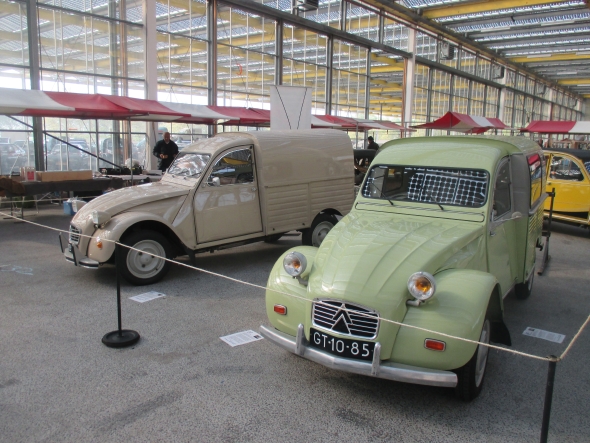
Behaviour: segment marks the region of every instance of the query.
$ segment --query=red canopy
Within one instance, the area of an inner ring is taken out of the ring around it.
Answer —
[[[411,127],[418,129],[432,129],[449,130],[461,132],[483,133],[489,129],[509,129],[499,118],[489,118],[458,113],[456,112],[447,112],[447,113],[435,121]]]
[[[232,125],[253,126],[266,125],[270,124],[270,111],[261,109],[251,108],[243,108],[220,106],[207,106],[212,110],[221,114],[227,115],[230,119],[222,124],[226,125]]]
[[[590,121],[544,121],[532,120],[526,128],[520,130],[524,132],[533,132],[551,134],[590,134]]]

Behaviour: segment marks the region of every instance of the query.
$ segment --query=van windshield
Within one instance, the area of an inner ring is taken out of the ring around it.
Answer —
[[[189,177],[197,177],[202,173],[210,159],[210,154],[204,154],[180,152],[170,167],[167,172],[174,175]]]
[[[439,168],[388,165],[379,165],[371,168],[362,189],[362,196],[368,198],[409,201],[438,204],[444,204],[467,207],[481,207],[486,203],[488,190],[489,175],[487,171],[471,169]]]

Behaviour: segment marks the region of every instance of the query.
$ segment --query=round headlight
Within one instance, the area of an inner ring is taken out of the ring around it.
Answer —
[[[285,256],[283,263],[284,268],[286,272],[290,275],[294,277],[300,276],[305,270],[307,265],[307,261],[304,255],[298,252],[291,252]]]
[[[435,279],[431,274],[424,272],[418,272],[411,275],[408,281],[408,289],[411,295],[418,300],[423,301],[427,300],[433,296],[436,290]]]

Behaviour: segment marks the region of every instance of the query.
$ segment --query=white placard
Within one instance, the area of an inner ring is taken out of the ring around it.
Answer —
[[[221,337],[219,338],[228,344],[233,347],[244,344],[264,339],[260,334],[256,332],[251,330],[241,332]]]
[[[311,122],[312,88],[308,87],[286,86],[271,86],[270,89],[271,94],[270,121],[271,130],[288,130],[311,129]]]
[[[527,327],[523,333],[523,335],[529,336],[546,340],[557,343],[562,343],[565,338],[565,335],[560,334],[547,331],[535,328]]]
[[[152,292],[149,292],[130,297],[128,297],[132,300],[142,303],[153,300],[158,298],[165,297],[165,294],[154,291],[150,291]]]

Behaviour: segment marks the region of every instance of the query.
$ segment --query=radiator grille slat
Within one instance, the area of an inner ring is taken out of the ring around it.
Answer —
[[[324,299],[314,301],[312,315],[313,325],[342,334],[365,339],[371,339],[376,338],[379,326],[379,315],[377,312],[358,305],[341,301]]]

